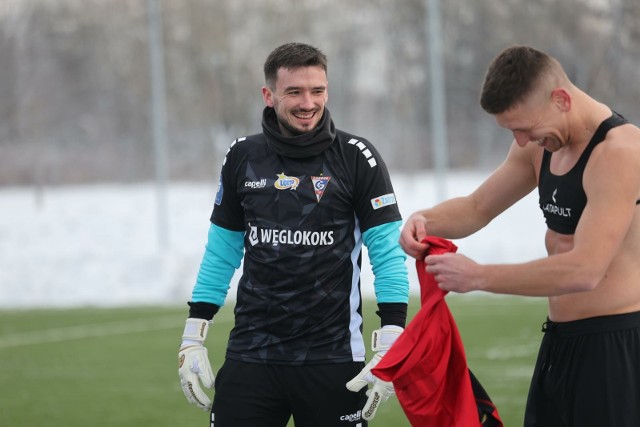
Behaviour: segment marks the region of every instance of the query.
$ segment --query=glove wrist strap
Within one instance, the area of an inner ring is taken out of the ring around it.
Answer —
[[[202,343],[205,341],[209,327],[212,322],[204,319],[188,318],[186,321],[185,327],[182,338],[184,342],[184,340],[196,341]]]
[[[372,333],[371,345],[374,352],[385,351],[389,349],[398,337],[403,331],[402,327],[390,325],[386,325],[380,329],[374,330]]]

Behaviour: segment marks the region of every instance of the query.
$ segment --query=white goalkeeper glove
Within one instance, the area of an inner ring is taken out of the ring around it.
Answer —
[[[190,318],[187,319],[182,339],[183,339],[181,347],[179,351],[179,368],[178,372],[182,389],[188,401],[194,404],[204,411],[210,411],[212,402],[208,395],[203,391],[200,383],[210,390],[213,387],[215,379],[208,357],[208,352],[204,344],[209,326],[213,322],[202,319]]]
[[[362,369],[360,373],[346,384],[347,388],[351,391],[357,392],[370,383],[374,386],[366,392],[368,399],[363,409],[363,419],[368,420],[373,419],[380,404],[386,401],[395,393],[392,382],[383,381],[372,374],[371,370],[376,366],[404,329],[402,327],[391,325],[386,325],[381,328],[373,331],[371,344],[373,352],[376,352],[369,363]]]

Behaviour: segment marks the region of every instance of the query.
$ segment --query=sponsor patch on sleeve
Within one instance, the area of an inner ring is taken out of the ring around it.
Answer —
[[[222,181],[222,175],[220,175],[218,185],[217,193],[215,199],[215,205],[220,205],[222,202],[223,195],[224,191]]]
[[[396,204],[396,198],[394,193],[390,193],[388,194],[382,195],[371,199],[371,203],[374,210],[376,210],[386,206],[392,205]]]

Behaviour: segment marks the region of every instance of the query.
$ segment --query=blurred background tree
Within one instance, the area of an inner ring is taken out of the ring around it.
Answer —
[[[173,180],[215,180],[225,152],[233,138],[260,131],[262,68],[264,59],[275,46],[288,41],[304,41],[320,47],[329,57],[329,107],[338,127],[369,138],[382,153],[391,169],[408,172],[433,168],[430,117],[429,54],[425,0],[299,0],[158,0],[162,7],[166,74],[169,177]],[[98,182],[135,182],[154,179],[154,150],[150,126],[150,80],[146,3],[142,1],[106,0],[0,0],[0,185],[53,185]],[[449,168],[492,169],[503,159],[511,139],[477,104],[486,65],[500,50],[512,44],[528,44],[547,51],[561,61],[576,84],[633,121],[639,124],[640,62],[640,4],[635,0],[534,0],[488,0],[481,2],[451,0],[441,3]]]

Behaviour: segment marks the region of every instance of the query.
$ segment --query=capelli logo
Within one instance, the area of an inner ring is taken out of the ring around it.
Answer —
[[[260,189],[265,188],[267,184],[267,180],[264,178],[261,179],[256,181],[246,181],[244,186],[249,188],[256,189]]]
[[[342,421],[347,421],[351,422],[360,420],[362,416],[362,411],[358,411],[358,412],[352,414],[346,415],[341,416],[340,419]]]

